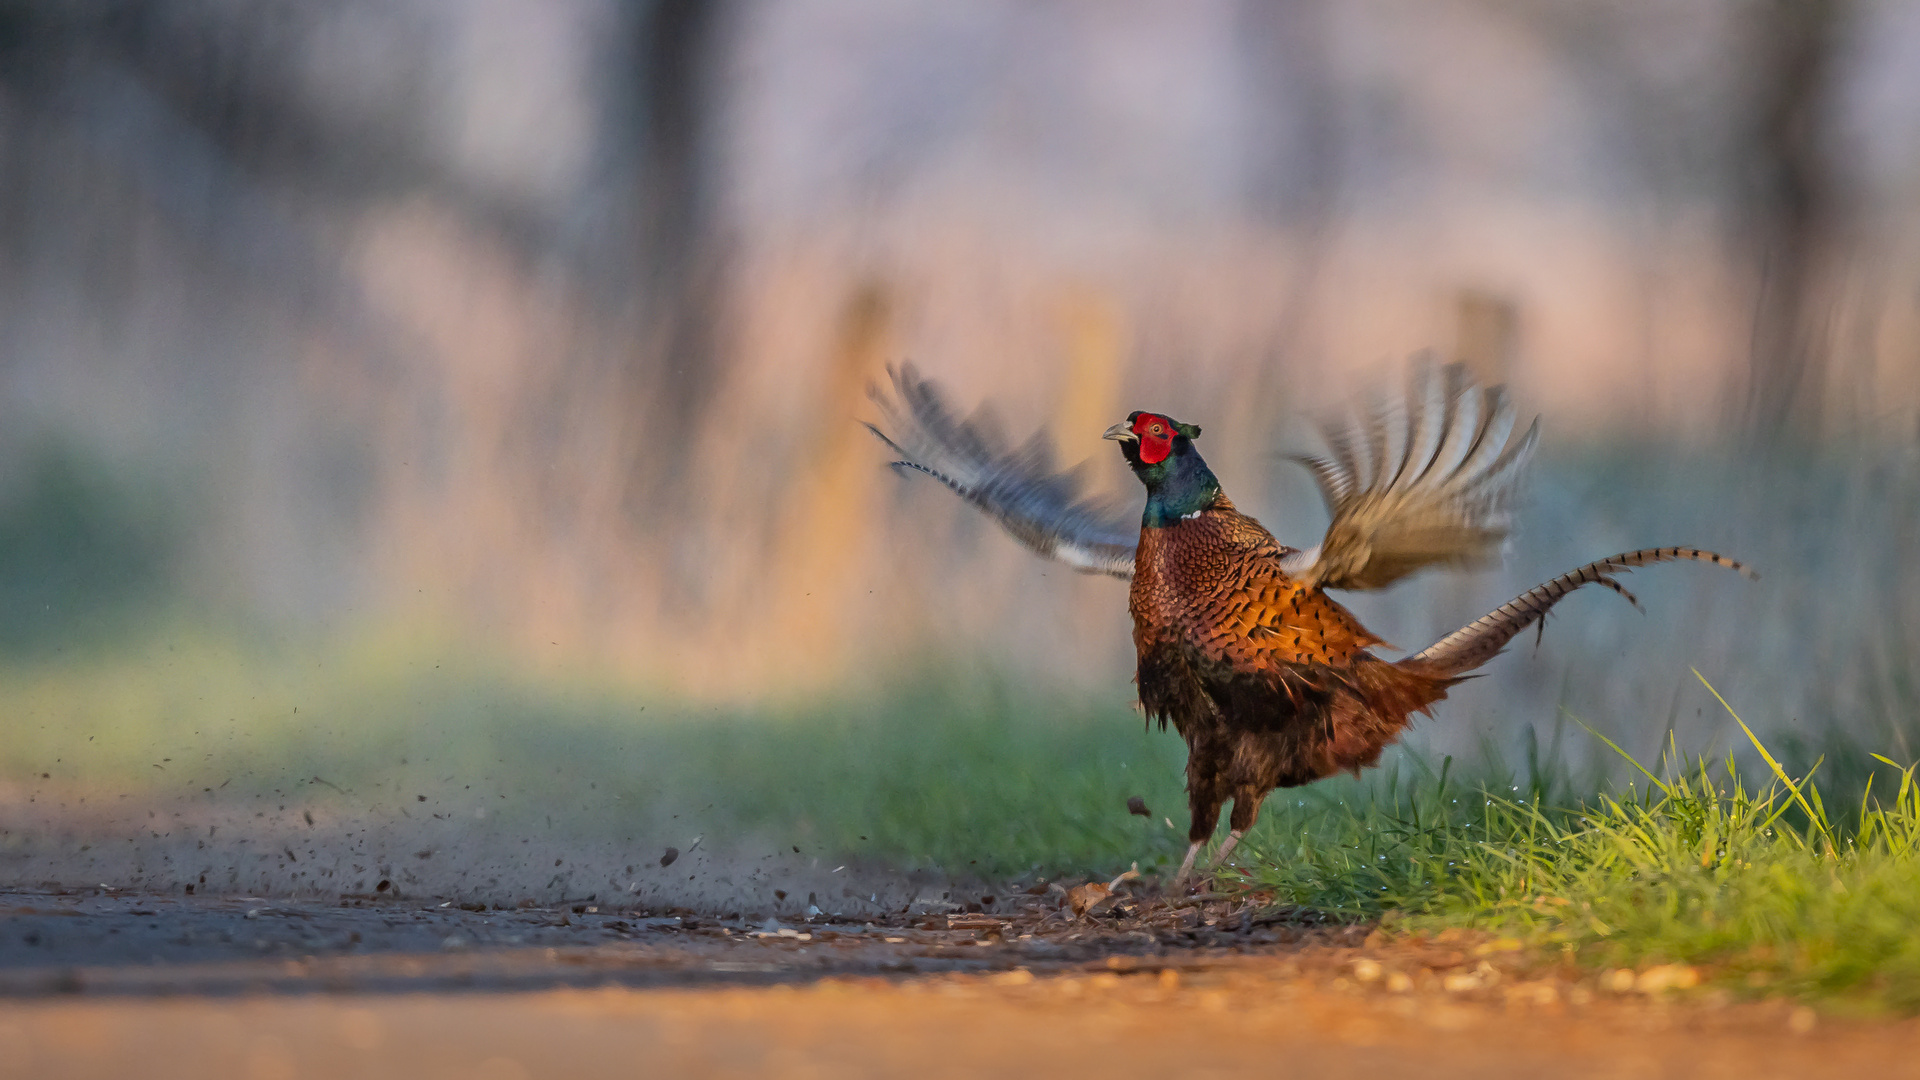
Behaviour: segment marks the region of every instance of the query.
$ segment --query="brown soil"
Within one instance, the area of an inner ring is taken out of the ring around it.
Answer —
[[[1380,1075],[1394,1070],[1426,1076],[1619,1076],[1920,1075],[1913,1022],[1842,1021],[1782,1002],[1738,1002],[1679,968],[1627,976],[1578,972],[1496,941],[1461,936],[1385,942],[1377,934],[1257,917],[1222,901],[1171,908],[1132,901],[1077,918],[1056,892],[995,915],[920,916],[900,923],[762,923],[592,910],[592,905],[489,911],[350,898],[333,903],[137,896],[0,892],[0,1059],[7,1075],[192,1077],[718,1075],[939,1077],[1090,1071],[1100,1076]]]

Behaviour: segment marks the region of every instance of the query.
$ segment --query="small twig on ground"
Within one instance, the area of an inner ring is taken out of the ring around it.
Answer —
[[[1234,896],[1230,894],[1214,893],[1204,893],[1165,902],[1165,907],[1169,910],[1201,905],[1207,903],[1234,900]]]

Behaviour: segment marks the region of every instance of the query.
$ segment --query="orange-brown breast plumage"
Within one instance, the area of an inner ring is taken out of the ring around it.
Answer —
[[[1257,522],[1239,513],[1223,494],[1212,507],[1194,517],[1163,528],[1143,528],[1130,600],[1137,649],[1176,640],[1188,645],[1202,657],[1244,673],[1281,677],[1285,668],[1303,663],[1345,668],[1367,647],[1384,643],[1323,592],[1293,579],[1281,568],[1281,557],[1288,552]]]

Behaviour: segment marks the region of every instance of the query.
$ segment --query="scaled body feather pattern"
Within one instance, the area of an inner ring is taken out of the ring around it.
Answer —
[[[1455,679],[1438,671],[1383,661],[1367,650],[1383,642],[1323,591],[1290,576],[1282,565],[1287,553],[1258,522],[1239,513],[1223,493],[1206,510],[1164,527],[1143,528],[1130,598],[1141,703],[1150,720],[1171,721],[1189,745],[1187,784],[1192,815],[1189,839],[1197,844],[1211,835],[1223,804],[1232,799],[1231,828],[1241,832],[1250,827],[1267,792],[1372,765],[1417,713],[1444,697]]]
[[[1211,660],[1251,671],[1275,672],[1288,663],[1345,664],[1360,650],[1383,641],[1365,630],[1338,602],[1286,574],[1281,562],[1288,552],[1256,520],[1241,514],[1223,494],[1205,511],[1173,528],[1143,530],[1132,596],[1137,635],[1178,631]]]

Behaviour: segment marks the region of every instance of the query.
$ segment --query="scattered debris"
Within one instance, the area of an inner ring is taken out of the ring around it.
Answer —
[[[991,916],[970,914],[949,916],[946,921],[946,929],[957,930],[999,930],[1002,926],[1002,920]]]
[[[1143,797],[1134,794],[1127,801],[1127,807],[1130,815],[1146,817],[1151,817],[1151,813]]]
[[[1109,905],[1118,898],[1113,894],[1123,882],[1141,878],[1136,862],[1130,869],[1106,883],[1090,882],[1070,890],[1067,897],[1069,906],[1075,916],[1083,917]]]

